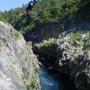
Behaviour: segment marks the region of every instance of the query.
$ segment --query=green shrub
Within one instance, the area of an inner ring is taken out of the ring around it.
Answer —
[[[75,41],[79,41],[81,37],[80,32],[78,32],[73,34],[72,34],[69,39],[70,41],[74,43]]]
[[[37,84],[37,77],[35,76],[33,76],[31,81],[30,85],[27,85],[27,90],[34,90]]]
[[[20,39],[20,33],[18,32],[13,32],[12,31],[11,36],[16,40]]]
[[[55,40],[47,40],[49,41],[44,41],[42,44],[43,46],[47,48],[48,47],[54,44],[55,44]]]

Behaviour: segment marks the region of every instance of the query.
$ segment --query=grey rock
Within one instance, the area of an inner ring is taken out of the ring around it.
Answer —
[[[36,47],[39,48],[35,51],[37,51],[36,55],[37,53],[40,57],[44,57],[45,58],[45,62],[47,62],[46,65],[47,63],[50,67],[49,68],[54,70],[54,69],[58,71],[59,74],[64,73],[62,74],[68,75],[68,78],[74,83],[75,87],[79,90],[90,90],[90,51],[87,51],[83,50],[83,48],[85,44],[84,40],[85,38],[87,44],[90,39],[89,37],[88,39],[88,35],[85,33],[86,35],[85,36],[87,37],[83,38],[81,37],[80,41],[76,41],[77,44],[76,45],[71,42],[67,39],[68,40],[64,39],[63,40],[61,43],[60,40],[57,39],[55,43],[47,47],[43,46],[43,42],[40,47]],[[63,37],[66,38],[67,38],[67,36]],[[83,32],[81,35],[83,36]],[[68,37],[70,37],[69,35]]]
[[[37,72],[39,69],[38,62],[36,57],[33,53],[31,49],[32,49],[31,45],[25,43],[25,41],[23,37],[20,33],[15,30],[14,29],[12,26],[6,23],[0,22],[0,90],[27,90],[27,85],[30,85],[32,77],[33,75],[38,76],[38,72]],[[35,89],[36,90],[41,90],[39,89],[38,84],[39,83],[37,80],[37,84],[36,88],[38,87],[38,89]]]

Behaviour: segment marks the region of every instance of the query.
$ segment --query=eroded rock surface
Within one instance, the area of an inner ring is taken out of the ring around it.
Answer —
[[[69,35],[67,35],[62,38],[62,37],[58,39],[53,41],[53,44],[52,41],[44,41],[43,43],[37,44],[33,47],[34,53],[39,54],[39,58],[45,63],[48,64],[48,69],[52,71],[56,71],[56,69],[58,73],[61,74],[67,75],[69,79],[70,80],[74,83],[75,87],[79,90],[90,90],[90,48],[89,50],[90,44],[90,31],[89,33],[83,32],[85,33],[78,34],[78,36],[77,36],[73,37],[77,34],[73,34]],[[75,37],[78,37],[80,38],[75,40],[73,39],[75,39]],[[72,39],[73,41],[72,43]],[[45,59],[42,59],[43,58]]]
[[[0,22],[0,90],[28,90],[26,89],[31,90],[40,90],[39,87],[38,82],[39,82],[37,77],[38,75],[38,70],[39,70],[37,58],[36,57],[33,53],[31,49],[32,48],[30,44],[26,44],[26,43],[23,37],[20,33],[13,29],[13,27],[11,25],[3,23],[4,22]],[[32,87],[32,83],[33,79],[34,78],[36,85]]]

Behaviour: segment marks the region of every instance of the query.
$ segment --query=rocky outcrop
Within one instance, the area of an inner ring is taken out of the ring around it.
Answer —
[[[30,32],[25,33],[25,35],[24,35],[27,41],[31,40],[31,41],[35,42],[39,42],[43,40],[48,40],[50,38],[56,38],[57,39],[61,32],[65,31],[65,33],[67,33],[71,31],[75,31],[73,32],[78,31],[82,31],[89,30],[90,28],[90,23],[88,23],[88,22],[83,19],[85,18],[82,18],[82,15],[76,14],[73,15],[68,17],[65,17],[64,19],[57,22],[49,22],[41,24],[37,24],[34,32],[32,33],[28,33]]]
[[[82,49],[78,48],[77,48],[73,46],[68,43],[66,44],[68,45],[63,45],[67,48],[64,48],[64,50],[62,54],[62,57],[59,61],[59,67],[60,65],[59,71],[63,73],[68,76],[69,76],[69,79],[74,83],[75,87],[79,90],[89,90],[90,89],[89,85],[90,87],[90,82],[89,84],[90,78],[90,74],[89,76],[90,71],[89,66],[90,68],[90,59],[88,57],[88,53],[83,51]]]
[[[33,53],[31,49],[32,47],[30,43],[28,44],[26,44],[24,39],[22,35],[20,33],[13,29],[13,27],[11,25],[3,23],[4,22],[0,22],[0,90],[40,90],[39,87],[38,74],[39,67],[38,66],[38,62],[36,57]]]
[[[69,41],[72,39],[73,41],[73,39],[72,35],[67,35],[66,37],[58,39],[53,43],[47,42],[49,41],[44,41],[44,43],[42,43],[38,45],[38,44],[33,47],[34,53],[39,54],[40,57],[42,61],[47,62],[45,63],[49,65],[47,66],[49,70],[53,71],[57,71],[60,75],[62,74],[68,76],[69,80],[73,82],[75,86],[78,90],[90,90],[90,55],[88,45],[90,48],[89,44],[90,46],[90,41],[89,37],[90,33],[85,33],[85,32],[82,34],[80,34],[80,38],[79,39],[74,41],[75,42]],[[88,49],[87,51],[85,48],[86,46]],[[75,40],[75,37],[79,37],[77,36],[74,37]],[[41,58],[45,58],[46,59],[43,59]]]

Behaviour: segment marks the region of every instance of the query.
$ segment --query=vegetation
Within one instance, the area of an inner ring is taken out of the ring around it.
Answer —
[[[83,49],[89,51],[90,51],[90,32],[89,30],[86,34],[87,36],[88,37],[84,39],[84,44]]]
[[[34,90],[37,84],[37,78],[34,76],[33,75],[30,85],[27,85],[27,90]]]
[[[15,29],[19,30],[20,32],[24,33],[30,31],[28,32],[32,32],[37,24],[48,22],[57,22],[59,20],[63,19],[65,17],[72,15],[85,6],[87,6],[88,3],[90,3],[90,0],[38,0],[38,2],[34,7],[32,11],[32,13],[30,13],[30,15],[25,12],[25,9],[27,5],[24,5],[20,8],[12,9],[8,11],[2,12],[0,12],[0,20],[3,21],[9,22],[9,23],[13,25]]]
[[[90,9],[90,0],[89,0],[88,0],[87,3],[88,4],[83,7],[82,8],[79,12],[80,12],[81,16],[89,22],[90,22],[90,11],[89,13]],[[88,2],[89,1],[89,4]]]
[[[46,48],[51,46],[51,45],[55,44],[56,40],[55,39],[53,40],[49,39],[51,40],[45,41],[42,43],[43,47],[47,47]]]
[[[70,41],[74,43],[75,41],[79,41],[81,38],[80,32],[78,32],[73,34],[72,34],[69,39]]]
[[[20,33],[16,31],[17,32],[13,32],[12,31],[11,36],[16,40],[20,39]]]

